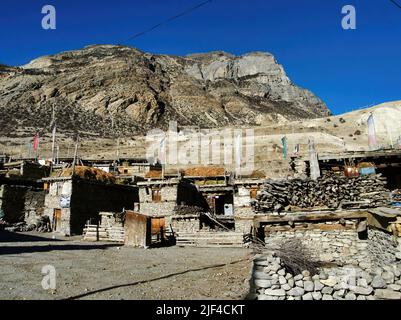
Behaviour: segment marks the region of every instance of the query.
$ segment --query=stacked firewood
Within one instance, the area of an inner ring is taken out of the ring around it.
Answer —
[[[310,179],[303,180],[299,179],[280,181],[269,181],[265,183],[263,189],[258,195],[256,201],[253,201],[252,205],[257,212],[279,212],[293,207],[302,208],[312,208],[317,207],[334,209],[350,207],[352,208],[375,207],[387,205],[389,198],[389,192],[386,188],[386,179],[379,174],[375,175],[368,175],[351,178],[334,174],[330,174],[322,177],[315,181]]]
[[[179,205],[174,208],[174,213],[178,215],[197,215],[202,213],[206,210],[203,210],[202,208],[195,206]]]

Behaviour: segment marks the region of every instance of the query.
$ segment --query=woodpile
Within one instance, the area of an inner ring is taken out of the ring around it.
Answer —
[[[84,236],[83,240],[88,241],[102,241],[121,242],[125,242],[125,232],[124,227],[119,227],[115,226],[111,227],[107,227],[95,225],[87,225],[84,229]]]
[[[204,209],[200,207],[194,206],[183,205],[179,205],[174,208],[174,213],[178,215],[193,215],[202,214],[204,211]]]
[[[197,247],[218,247],[220,248],[225,247],[229,247],[240,248],[244,246],[243,239],[243,234],[238,232],[226,232],[204,231],[197,231],[195,232],[177,232],[177,236],[176,241],[177,246],[186,247],[186,246]]]
[[[388,204],[389,196],[389,192],[386,188],[386,179],[379,174],[375,175],[369,175],[350,178],[334,174],[330,174],[322,177],[315,181],[310,179],[303,180],[299,179],[284,181],[268,181],[264,185],[256,200],[252,202],[253,209],[258,212],[279,212],[294,207],[307,209],[308,208],[325,208],[336,209],[341,207],[356,208],[384,206]]]
[[[24,222],[13,223],[11,224],[6,222],[1,219],[0,220],[0,229],[3,229],[10,232],[27,232],[34,231],[44,233],[50,232],[52,231],[49,217],[47,216],[39,216],[34,223],[28,224],[24,221]]]

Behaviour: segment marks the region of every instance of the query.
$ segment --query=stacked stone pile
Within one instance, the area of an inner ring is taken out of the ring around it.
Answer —
[[[52,231],[49,217],[45,216],[41,216],[36,219],[36,220],[29,224],[25,222],[20,222],[11,224],[9,223],[5,223],[0,221],[0,223],[5,231],[14,232],[25,232],[34,231],[46,233],[46,232],[50,232]],[[1,226],[0,229],[1,231]]]
[[[306,180],[297,179],[285,181],[269,181],[265,183],[262,190],[258,195],[256,200],[252,202],[253,209],[258,212],[279,212],[284,210],[289,206],[303,208],[324,207],[336,209],[341,206],[356,207],[376,207],[388,204],[389,196],[389,192],[386,188],[386,179],[379,174],[362,176],[350,178],[344,176],[331,174],[323,176],[317,180],[305,179]]]
[[[257,255],[254,260],[254,264],[250,298],[261,300],[354,300],[401,299],[401,266],[400,262],[394,264],[376,268],[369,273],[361,267],[353,265],[322,267],[317,274],[311,274],[307,269],[298,274],[292,274],[288,272],[286,267],[280,258],[273,253],[269,254]]]

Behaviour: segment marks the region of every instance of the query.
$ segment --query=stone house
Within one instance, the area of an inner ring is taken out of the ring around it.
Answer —
[[[42,166],[36,163],[24,161],[18,161],[20,162],[0,163],[0,218],[9,223],[25,222],[29,224],[35,223],[38,217],[42,216],[45,196],[45,192],[43,189],[43,184],[40,179],[48,175],[49,171],[48,167]]]
[[[253,218],[255,214],[253,209],[251,206],[251,201],[257,197],[258,192],[263,184],[264,180],[260,179],[242,179],[234,181],[234,186],[235,190],[234,195],[234,209],[235,229],[244,233],[249,233],[253,225]]]
[[[48,216],[51,221],[53,231],[59,232],[67,235],[82,234],[84,226],[89,220],[92,225],[98,223],[100,219],[99,212],[122,212],[124,209],[129,210],[133,210],[139,201],[138,188],[134,186],[129,186],[106,183],[101,181],[87,180],[76,176],[72,177],[56,177],[43,179],[47,185],[47,193],[45,199],[44,215]]]
[[[166,216],[166,224],[169,225],[170,219],[169,217],[174,214],[174,209],[176,205],[177,201],[177,186],[179,182],[177,179],[172,179],[170,180],[159,180],[138,182],[137,185],[139,188],[139,196],[140,202],[139,209],[139,213],[149,216]]]

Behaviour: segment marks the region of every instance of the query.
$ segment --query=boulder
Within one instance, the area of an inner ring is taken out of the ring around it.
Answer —
[[[313,300],[313,298],[312,293],[308,292],[310,293],[306,293],[306,294],[302,296],[302,300]]]
[[[255,281],[254,279],[254,283],[256,287],[265,288],[270,288],[272,286],[272,282],[269,280],[260,279],[256,279]]]
[[[293,288],[288,291],[288,295],[296,297],[301,296],[303,296],[305,292],[306,291],[302,288],[299,287],[295,287]]]
[[[275,289],[277,290],[270,289],[266,289],[265,292],[266,295],[275,296],[285,296],[286,294],[285,290],[281,289]]]
[[[303,286],[305,291],[307,292],[311,292],[314,291],[314,283],[311,281],[304,281],[304,286]]]
[[[353,292],[358,295],[369,295],[373,292],[373,288],[371,287],[366,287],[354,286],[350,286],[349,289]]]
[[[401,300],[401,294],[400,292],[396,292],[390,289],[378,289],[376,290],[375,291],[375,298],[383,300]]]
[[[329,279],[324,280],[320,280],[320,282],[326,286],[333,287],[337,284],[337,280],[335,278],[331,277],[327,278]]]
[[[313,299],[316,300],[322,300],[322,294],[319,292],[312,292]]]
[[[386,281],[379,275],[375,275],[371,283],[371,286],[375,289],[385,288],[386,286]]]
[[[321,291],[324,287],[324,285],[318,280],[314,280],[314,290],[317,291]]]

